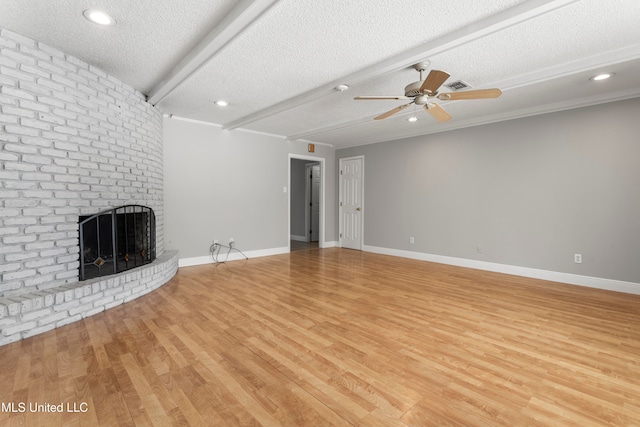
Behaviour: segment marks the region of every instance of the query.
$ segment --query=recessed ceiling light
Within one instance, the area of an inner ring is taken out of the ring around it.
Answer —
[[[345,91],[349,89],[349,86],[345,84],[339,84],[339,85],[335,87],[335,89],[341,92]]]
[[[216,102],[214,103],[218,106],[223,107],[228,106],[228,102],[223,100],[214,101]]]
[[[114,25],[116,22],[114,18],[104,12],[97,10],[84,10],[83,14],[85,18],[94,23],[105,26]]]
[[[410,122],[416,122],[418,120],[416,116],[412,116],[407,119]]]
[[[605,80],[613,76],[615,74],[613,73],[604,73],[591,77],[590,81],[591,80],[596,81]]]

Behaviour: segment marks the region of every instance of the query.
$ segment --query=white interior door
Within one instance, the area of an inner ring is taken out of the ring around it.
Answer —
[[[363,157],[355,157],[353,158],[340,159],[340,174],[339,178],[340,186],[339,204],[340,218],[340,247],[361,250],[363,242],[362,230],[363,204]]]

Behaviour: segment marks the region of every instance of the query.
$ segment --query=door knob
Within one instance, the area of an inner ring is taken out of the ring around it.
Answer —
[[[361,211],[361,208],[359,207],[355,209],[358,211]]]

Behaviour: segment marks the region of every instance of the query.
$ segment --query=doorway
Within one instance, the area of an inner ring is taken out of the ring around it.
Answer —
[[[324,247],[324,203],[325,199],[324,170],[324,159],[309,156],[289,154],[289,251],[320,248]]]

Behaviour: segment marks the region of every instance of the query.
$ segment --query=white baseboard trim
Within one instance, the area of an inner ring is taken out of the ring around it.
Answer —
[[[247,258],[251,259],[252,258],[289,253],[290,251],[289,247],[281,247],[279,248],[273,248],[261,250],[247,251],[243,251]],[[178,267],[185,267],[208,264],[217,262],[210,255],[186,258],[182,258],[178,260]],[[238,251],[231,251],[227,257],[227,249],[222,248],[217,257],[219,262],[226,261],[241,260],[245,258]]]
[[[327,242],[325,241],[322,247],[323,248],[337,247],[338,246],[338,242],[336,241],[331,241]]]
[[[640,283],[628,282],[610,279],[578,275],[574,274],[529,268],[488,262],[417,252],[386,248],[367,245],[363,245],[363,251],[408,258],[457,266],[514,275],[538,279],[620,292],[632,294],[640,295]]]
[[[303,242],[307,242],[307,237],[305,236],[294,235],[290,235],[290,240],[298,241]]]

